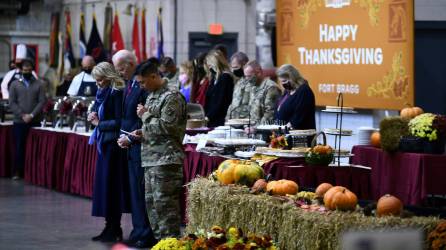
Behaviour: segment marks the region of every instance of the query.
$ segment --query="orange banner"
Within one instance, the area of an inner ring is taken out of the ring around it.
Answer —
[[[413,29],[414,11],[413,0],[277,0],[277,47],[278,65],[287,64],[293,64],[308,81],[316,97],[317,106],[336,105],[336,97],[339,92],[344,93],[344,105],[359,108],[386,109],[400,109],[408,104],[413,106],[414,98],[414,90],[413,61],[414,46]]]

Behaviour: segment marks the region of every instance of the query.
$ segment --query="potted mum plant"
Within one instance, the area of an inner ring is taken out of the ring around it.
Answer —
[[[403,145],[413,143],[415,140],[418,144],[418,149],[422,149],[422,153],[440,154],[444,153],[445,148],[446,128],[446,116],[441,115],[437,115],[430,113],[425,113],[418,116],[409,121],[409,134],[412,136],[408,138],[403,138],[401,142]],[[402,150],[405,151],[411,151],[409,150]]]

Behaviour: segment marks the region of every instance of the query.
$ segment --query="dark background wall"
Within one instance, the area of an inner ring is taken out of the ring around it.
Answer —
[[[415,24],[415,104],[421,107],[427,112],[446,114],[446,21],[417,21]]]

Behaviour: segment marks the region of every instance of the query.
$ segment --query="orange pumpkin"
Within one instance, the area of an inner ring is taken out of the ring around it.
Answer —
[[[409,119],[409,120],[425,112],[419,107],[405,107],[407,108],[403,108],[400,113],[400,116],[405,119]]]
[[[332,210],[355,210],[356,208],[357,202],[358,200],[356,195],[352,192],[346,188],[341,186],[335,186],[330,189],[325,193],[324,198],[324,204],[327,209]]]
[[[225,160],[225,161],[221,163],[216,171],[216,175],[218,180],[223,184],[232,184],[235,182],[234,177],[234,172],[236,165],[239,161],[237,160]]]
[[[379,199],[377,205],[377,215],[378,217],[383,216],[393,215],[394,216],[399,216],[401,213],[403,209],[403,205],[401,201],[396,197],[389,194],[386,194]]]
[[[293,195],[297,193],[298,191],[298,185],[296,182],[289,180],[280,180],[276,181],[270,181],[267,185],[267,192],[268,192],[274,195],[284,195],[288,194]]]
[[[375,147],[380,148],[380,132],[375,131],[375,132],[372,133],[370,139],[371,145],[373,145]]]
[[[230,160],[226,160],[221,163],[216,171],[216,175],[217,179],[223,184],[237,184],[246,185],[250,187],[257,179],[263,178],[264,174],[263,169],[256,163],[251,161],[247,161],[231,159]]]
[[[329,183],[323,183],[321,184],[317,187],[315,192],[317,197],[319,197],[323,198],[325,193],[331,188],[334,187]]]
[[[318,145],[314,147],[313,147],[312,151],[316,153],[323,154],[331,154],[332,152],[332,148],[330,146],[326,145]]]

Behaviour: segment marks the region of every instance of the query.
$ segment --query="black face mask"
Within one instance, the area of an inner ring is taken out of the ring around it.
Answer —
[[[282,83],[282,87],[283,86],[285,90],[291,91],[292,89],[292,87],[290,82],[285,82],[287,83]]]
[[[32,77],[32,73],[22,73],[23,78],[27,80],[30,80]]]
[[[212,68],[210,68],[210,71],[212,75],[216,75],[216,71]]]
[[[240,78],[244,76],[244,73],[242,68],[237,69],[233,70],[233,74],[238,77]]]
[[[93,69],[85,69],[84,67],[83,71],[88,74],[91,74],[92,70]]]

